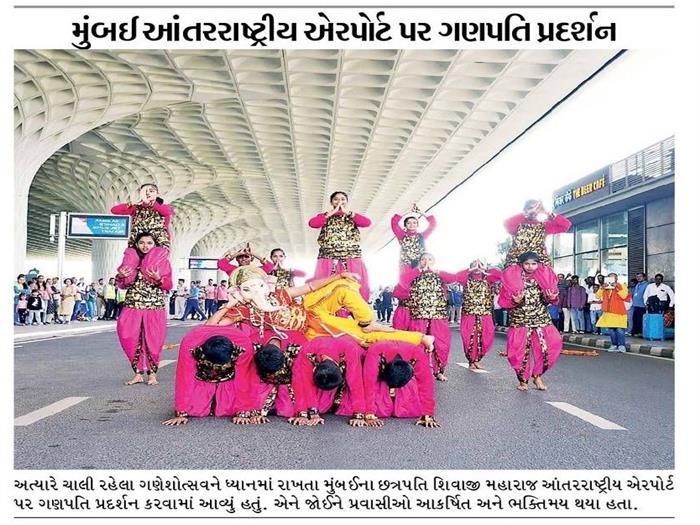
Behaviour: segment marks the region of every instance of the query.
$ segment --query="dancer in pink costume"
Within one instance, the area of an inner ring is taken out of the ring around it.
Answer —
[[[364,351],[351,336],[317,337],[304,346],[301,354],[294,363],[292,377],[293,386],[296,394],[295,407],[295,416],[288,420],[294,425],[305,425],[312,426],[323,424],[325,420],[319,415],[333,411],[340,416],[351,416],[348,423],[352,426],[365,426],[365,397],[361,361]]]
[[[410,294],[410,282],[405,285],[399,282],[393,289],[393,295],[398,301],[398,305],[395,310],[392,319],[392,326],[398,330],[409,330],[411,319],[410,310],[408,306],[408,301]]]
[[[434,384],[428,355],[422,347],[398,341],[380,341],[369,346],[363,365],[363,376],[365,396],[365,426],[383,426],[382,417],[397,417],[402,418],[419,417],[415,424],[429,427],[440,427],[434,417],[435,406],[434,391]]]
[[[503,286],[499,296],[499,305],[509,309],[508,314],[509,325],[506,344],[508,362],[516,373],[519,383],[518,390],[528,390],[529,377],[533,377],[533,382],[537,390],[547,390],[541,376],[555,365],[562,349],[562,339],[557,329],[552,324],[547,305],[557,300],[558,294],[547,288],[542,288],[533,275],[539,266],[552,275],[546,278],[550,281],[556,281],[556,276],[551,268],[540,264],[538,255],[533,252],[526,252],[518,258],[523,284],[519,293],[513,293],[512,288]]]
[[[143,269],[140,263],[133,272],[128,268],[121,268],[117,274],[116,283],[118,287],[127,290],[123,307],[118,318],[116,329],[121,345],[136,375],[125,384],[130,385],[143,382],[143,373],[148,374],[148,385],[158,384],[156,374],[158,369],[160,353],[166,336],[166,317],[164,293],[169,292],[172,287],[172,273],[169,261],[165,258],[161,260],[156,268]],[[150,251],[156,247],[155,238],[148,232],[141,232],[136,238],[136,251],[140,261],[144,260]],[[132,283],[126,284],[127,280]]]
[[[358,275],[360,279],[360,293],[365,300],[369,301],[369,281],[366,267],[361,257],[360,238],[359,228],[370,227],[371,220],[353,211],[348,211],[348,197],[346,193],[341,191],[335,191],[330,198],[331,208],[325,212],[320,213],[309,220],[309,227],[321,229],[318,239],[319,250],[314,279],[321,278],[346,271]]]
[[[112,207],[111,213],[119,215],[128,215],[132,216],[130,234],[127,242],[128,246],[124,253],[123,258],[118,270],[129,269],[129,276],[123,279],[123,285],[128,286],[132,284],[137,275],[135,270],[138,265],[146,272],[142,275],[147,281],[151,282],[149,275],[150,271],[159,269],[169,258],[169,250],[171,242],[170,224],[173,213],[173,207],[163,203],[163,199],[159,196],[158,187],[151,182],[140,186],[140,202],[134,205],[130,202],[118,204]],[[136,249],[136,237],[143,232],[149,232],[157,245],[143,259],[138,255]]]
[[[456,273],[458,280],[463,286],[463,299],[460,329],[464,352],[468,360],[470,369],[481,369],[479,362],[491,348],[494,341],[495,329],[492,315],[494,299],[493,285],[500,280],[501,271],[495,268],[487,269],[485,264],[478,259],[470,263],[469,269]]]
[[[282,248],[276,248],[271,251],[270,256],[271,261],[265,261],[262,266],[262,268],[268,275],[272,275],[277,279],[275,285],[276,289],[283,288],[295,287],[294,278],[299,277],[305,277],[306,273],[300,270],[288,269],[284,267],[284,262],[286,258],[286,254]]]
[[[409,331],[418,331],[435,337],[435,350],[432,354],[432,362],[433,372],[438,381],[447,381],[445,373],[449,355],[451,342],[451,334],[447,318],[447,309],[446,288],[447,284],[457,281],[457,276],[448,272],[434,270],[435,259],[432,254],[424,253],[421,257],[417,268],[407,268],[400,277],[402,285],[409,290],[409,297],[407,302],[410,313]]]
[[[512,245],[506,257],[505,267],[516,264],[520,255],[526,252],[533,252],[538,255],[542,264],[551,267],[552,263],[546,248],[545,242],[547,235],[563,233],[568,231],[571,227],[571,222],[564,216],[546,211],[541,201],[532,199],[526,201],[522,213],[505,220],[505,228],[512,237]],[[546,218],[543,222],[538,218],[546,214]]]
[[[175,380],[174,417],[163,422],[164,425],[175,426],[186,424],[189,417],[205,417],[210,415],[230,417],[239,412],[248,403],[246,399],[249,379],[243,371],[250,369],[250,363],[253,358],[253,348],[249,337],[241,330],[232,326],[225,327],[201,325],[187,333],[180,343]]]
[[[436,221],[434,216],[425,216],[418,208],[416,204],[414,204],[410,213],[403,216],[403,221],[401,215],[395,214],[391,220],[391,227],[394,234],[398,240],[401,248],[400,255],[400,273],[407,267],[414,268],[418,265],[421,255],[426,251],[425,240],[434,232],[436,225]],[[418,232],[419,220],[422,216],[427,220],[428,224],[427,228],[422,232]],[[400,225],[402,222],[403,228]]]

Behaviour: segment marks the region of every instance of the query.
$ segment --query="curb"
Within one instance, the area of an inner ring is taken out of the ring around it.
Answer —
[[[651,344],[633,343],[629,343],[625,345],[629,353],[635,353],[665,358],[674,359],[674,349],[661,346],[652,346]],[[562,334],[563,341],[589,348],[592,350],[609,348],[611,344],[609,340],[600,339],[583,335]],[[506,335],[507,327],[497,326],[495,332]]]
[[[111,323],[108,325],[93,325],[64,329],[49,330],[38,332],[15,333],[13,338],[15,342],[23,341],[40,338],[41,339],[46,338],[61,337],[65,335],[73,335],[85,333],[99,333],[112,331],[116,331],[116,323]],[[182,322],[182,321],[168,319],[167,327],[178,326],[189,326],[193,323],[189,321]]]

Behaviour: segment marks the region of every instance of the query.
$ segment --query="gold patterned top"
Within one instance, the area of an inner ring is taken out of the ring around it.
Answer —
[[[127,290],[123,306],[135,309],[164,309],[165,305],[164,296],[163,292],[159,286],[150,283],[144,279],[140,269],[134,282]]]
[[[145,206],[138,204],[135,205],[136,211],[132,216],[131,230],[128,241],[129,246],[134,247],[138,235],[143,232],[148,232],[152,234],[156,245],[169,248],[170,244],[169,234],[165,225],[165,218],[151,206]]]
[[[403,265],[407,264],[414,268],[417,266],[421,256],[425,251],[425,243],[422,234],[416,234],[414,235],[406,235],[401,239],[400,244],[401,249],[400,254],[400,264]]]
[[[542,264],[552,266],[551,260],[547,252],[545,244],[546,234],[544,223],[539,222],[537,223],[521,223],[518,227],[517,232],[513,236],[512,245],[506,257],[505,266],[509,266],[518,262],[518,257],[526,252],[531,251],[538,255]]]
[[[318,238],[319,250],[318,258],[337,259],[361,258],[360,237],[360,232],[353,219],[348,215],[330,215],[322,227]]]
[[[412,319],[447,319],[447,310],[448,304],[440,275],[434,272],[426,271],[417,276],[411,283],[408,304]]]
[[[287,269],[278,268],[271,271],[269,275],[275,276],[277,279],[275,286],[276,289],[287,288],[292,287],[292,271]]]
[[[468,279],[464,285],[464,296],[462,308],[462,315],[491,315],[493,307],[493,293],[486,279],[473,280],[475,279]]]
[[[513,327],[526,327],[530,328],[541,327],[551,324],[551,318],[548,311],[547,304],[542,292],[537,283],[533,280],[528,279],[525,283],[524,292],[524,296],[522,302],[508,311],[508,315],[509,325]]]

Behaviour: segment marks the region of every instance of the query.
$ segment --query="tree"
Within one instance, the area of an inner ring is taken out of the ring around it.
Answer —
[[[497,243],[497,254],[499,255],[500,259],[498,263],[498,266],[503,269],[505,268],[506,257],[511,247],[512,243],[511,236]]]

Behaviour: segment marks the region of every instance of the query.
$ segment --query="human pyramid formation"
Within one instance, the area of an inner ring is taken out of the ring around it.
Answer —
[[[470,368],[480,369],[479,362],[492,347],[495,332],[492,316],[494,286],[500,286],[499,303],[510,310],[510,325],[507,336],[507,355],[522,390],[527,390],[530,377],[538,390],[545,390],[542,375],[554,366],[562,347],[561,337],[549,318],[547,304],[557,300],[558,287],[545,246],[546,235],[569,230],[570,223],[565,217],[545,212],[541,201],[527,201],[523,212],[505,222],[513,238],[505,270],[489,269],[478,259],[457,274],[436,270],[434,256],[426,251],[426,240],[437,224],[433,216],[426,217],[416,206],[405,216],[394,215],[390,224],[401,246],[400,277],[393,294],[400,300],[391,327],[377,323],[368,304],[369,284],[360,246],[360,228],[371,226],[371,220],[348,209],[348,195],[338,190],[330,196],[330,208],[309,220],[309,227],[320,229],[318,258],[314,276],[298,287],[293,280],[304,273],[284,267],[285,253],[280,247],[271,252],[269,261],[255,254],[249,244],[237,252],[226,252],[218,267],[229,274],[229,300],[203,325],[195,327],[181,340],[175,383],[175,415],[162,423],[173,426],[187,423],[190,417],[227,416],[236,424],[263,424],[272,412],[293,424],[313,426],[325,423],[322,415],[329,412],[348,417],[351,426],[379,427],[387,417],[417,418],[416,425],[438,427],[435,417],[434,379],[445,381],[451,338],[447,315],[446,286],[457,281],[465,286],[460,332]],[[117,325],[118,336],[135,374],[128,385],[144,382],[143,374],[148,375],[148,385],[157,384],[156,374],[166,328],[163,292],[173,287],[169,259],[171,207],[164,204],[154,184],[143,185],[139,204],[117,204],[111,212],[132,215],[132,231],[117,277],[117,285],[127,289],[125,305]],[[425,218],[429,227],[420,233],[419,218]],[[250,264],[256,258],[262,266]]]

